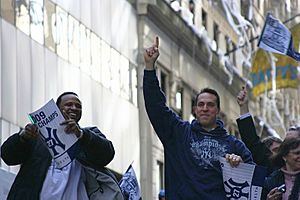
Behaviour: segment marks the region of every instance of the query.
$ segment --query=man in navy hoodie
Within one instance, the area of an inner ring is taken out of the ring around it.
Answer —
[[[226,199],[219,159],[221,157],[225,157],[232,166],[237,166],[240,162],[253,163],[252,157],[250,152],[242,142],[231,135],[224,128],[223,122],[217,119],[217,115],[220,111],[220,100],[218,94],[215,90],[208,88],[203,89],[197,95],[193,111],[196,117],[191,123],[184,121],[166,106],[166,100],[164,95],[160,89],[154,66],[159,54],[158,46],[159,40],[157,36],[155,43],[150,47],[146,49],[144,53],[145,67],[143,83],[143,88],[146,111],[153,126],[164,147],[165,161],[165,185],[166,199],[175,200],[219,200]]]

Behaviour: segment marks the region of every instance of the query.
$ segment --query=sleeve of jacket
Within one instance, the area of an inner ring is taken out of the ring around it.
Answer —
[[[145,106],[147,114],[154,129],[160,139],[163,143],[169,139],[175,131],[174,132],[175,127],[177,131],[184,127],[180,125],[183,123],[180,117],[171,110],[166,104],[166,100],[165,96],[161,90],[159,86],[159,82],[157,78],[155,70],[150,71],[144,70],[143,86],[143,90]]]
[[[103,167],[110,163],[114,157],[115,153],[115,151],[112,142],[105,137],[100,131],[97,127],[91,127],[87,128],[82,129],[84,133],[83,134],[82,138],[80,139],[80,143],[81,149],[84,154],[84,158],[85,162],[87,162],[91,165],[97,167]]]
[[[255,126],[253,120],[251,116],[250,116],[243,119],[237,119],[237,122],[242,141],[244,142],[251,152],[253,157],[254,162],[259,165],[267,167],[270,165],[269,158],[269,156],[271,153],[264,143],[261,142],[259,137],[257,136]]]
[[[279,186],[285,183],[284,176],[284,175],[281,170],[277,169],[271,174],[267,177],[265,178],[264,185],[262,193],[262,198],[260,199],[264,200],[267,199],[267,196],[270,191],[274,188]]]
[[[238,139],[235,139],[235,154],[240,155],[244,163],[255,164],[253,161],[252,155],[250,151],[242,141]]]
[[[16,133],[12,135],[2,144],[1,149],[1,157],[6,164],[9,165],[16,165],[24,163],[30,156],[32,151],[33,141],[23,141],[23,143],[20,139],[19,133]]]

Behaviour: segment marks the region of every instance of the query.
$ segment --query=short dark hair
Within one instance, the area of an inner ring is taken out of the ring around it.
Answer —
[[[78,97],[78,95],[74,92],[64,92],[60,95],[59,96],[56,101],[56,105],[59,107],[60,104],[63,96],[68,95],[74,95]]]
[[[204,93],[208,93],[212,94],[216,96],[216,100],[218,109],[220,109],[220,98],[216,90],[209,88],[203,88],[196,96],[194,100],[194,106],[198,105],[197,104],[198,99],[199,95]]]
[[[300,138],[299,138],[288,137],[284,139],[284,140],[281,144],[278,150],[277,154],[274,155],[271,159],[273,164],[277,167],[281,167],[285,165],[285,160],[284,162],[283,157],[287,155],[290,151],[297,148],[300,144]]]
[[[274,141],[275,142],[276,142],[280,144],[282,143],[282,140],[281,139],[274,136],[268,136],[264,138],[263,138],[261,142],[263,142],[269,150],[269,148],[270,148]]]

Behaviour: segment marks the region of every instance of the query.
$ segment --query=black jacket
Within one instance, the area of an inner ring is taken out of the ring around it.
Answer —
[[[34,140],[29,140],[21,143],[19,134],[17,133],[8,138],[1,147],[1,157],[7,165],[16,165],[21,164],[21,167],[13,183],[7,198],[9,200],[38,200],[40,195],[40,194],[47,171],[51,163],[52,158],[47,148],[40,139]],[[113,159],[115,151],[111,142],[107,140],[97,127],[82,128],[84,134],[79,141],[80,148],[76,158],[79,162],[85,165],[99,170],[109,163]]]
[[[250,114],[249,117],[247,117],[243,119],[236,119],[237,123],[241,137],[242,140],[248,148],[251,151],[254,162],[258,165],[263,166],[267,168],[268,174],[270,174],[277,168],[273,166],[269,158],[271,156],[271,152],[266,146],[263,142],[261,142],[260,138],[257,136],[255,126],[252,118]]]
[[[265,179],[264,186],[262,194],[262,198],[261,199],[263,200],[267,198],[267,194],[274,188],[279,186],[285,183],[284,179],[284,175],[282,171],[279,169],[277,170],[275,170],[270,176]]]
[[[270,176],[265,179],[264,186],[261,199],[264,200],[267,198],[267,194],[274,188],[280,186],[285,183],[284,173],[279,169],[277,170],[275,170]],[[293,188],[286,188],[286,190],[292,190],[291,195],[290,193],[289,199],[296,200],[298,199],[299,195],[299,188],[298,186],[300,185],[299,180],[300,182],[300,174],[299,172],[296,176],[295,182],[294,183]]]

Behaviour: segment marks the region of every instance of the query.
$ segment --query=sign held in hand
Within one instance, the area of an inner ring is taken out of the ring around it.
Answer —
[[[64,130],[65,126],[59,125],[65,120],[62,114],[53,99],[52,99],[42,107],[36,111],[29,114],[29,117],[32,123],[36,125],[38,128],[42,139],[46,145],[55,162],[57,168],[62,168],[69,164],[73,160],[75,156],[77,147],[76,143],[78,139],[74,134],[66,134]]]

